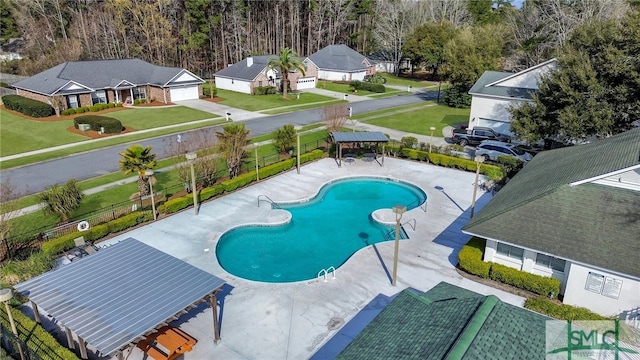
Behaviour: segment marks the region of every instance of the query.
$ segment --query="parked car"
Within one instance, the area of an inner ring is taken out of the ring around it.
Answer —
[[[511,138],[507,135],[503,134],[497,132],[491,128],[487,127],[475,127],[472,129],[454,129],[452,133],[452,139],[454,142],[463,146],[472,145],[477,145],[486,140],[495,140],[503,142],[510,142]]]
[[[485,160],[497,161],[498,157],[502,155],[511,156],[516,158],[524,162],[530,161],[533,157],[531,154],[526,152],[516,144],[502,142],[490,140],[487,140],[482,142],[477,146],[475,154],[477,156],[483,156]]]

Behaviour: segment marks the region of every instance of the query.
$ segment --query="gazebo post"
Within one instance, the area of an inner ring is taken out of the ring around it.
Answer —
[[[382,146],[382,166],[384,166],[385,152],[385,143],[383,143]]]
[[[77,336],[80,350],[80,354],[82,359],[88,359],[87,351],[86,346],[84,339],[79,336]]]
[[[32,301],[31,302],[34,315],[34,317],[37,323],[40,324],[42,323],[40,315],[38,309],[37,304]]]
[[[212,309],[213,316],[214,332],[214,343],[217,344],[220,342],[220,335],[218,318],[217,305],[216,294],[217,290],[216,292],[213,292],[210,296],[210,301]]]
[[[70,328],[65,326],[65,331],[67,338],[68,347],[71,349],[75,349],[75,344],[74,342],[72,333]]]
[[[341,167],[342,159],[342,143],[339,143],[339,167]]]

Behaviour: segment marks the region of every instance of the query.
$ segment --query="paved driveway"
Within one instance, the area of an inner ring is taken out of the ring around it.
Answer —
[[[218,199],[204,204],[197,216],[188,210],[110,239],[109,243],[132,237],[222,278],[228,283],[218,297],[221,317],[221,343],[213,345],[212,310],[204,306],[198,307],[179,319],[175,324],[199,341],[191,352],[184,354],[184,360],[215,359],[239,360],[254,359],[308,359],[342,327],[379,294],[391,296],[410,286],[424,292],[443,280],[485,295],[494,294],[504,301],[519,306],[523,304],[523,298],[474,282],[460,276],[455,269],[458,251],[469,238],[459,230],[468,221],[475,174],[397,159],[385,159],[384,167],[359,160],[339,168],[333,159],[325,159],[303,166],[299,175],[294,169]],[[259,222],[264,223],[281,221],[281,210],[273,210],[268,206],[257,206],[257,195],[266,194],[276,202],[312,197],[323,184],[333,179],[358,175],[382,176],[408,181],[422,188],[428,195],[427,211],[417,208],[404,213],[403,223],[415,218],[415,227],[403,226],[411,239],[401,241],[397,285],[393,288],[390,278],[393,256],[394,241],[381,243],[361,249],[337,269],[335,280],[330,277],[328,282],[317,280],[278,284],[248,281],[226,272],[216,260],[216,246],[220,236],[234,226]],[[483,206],[490,198],[489,193],[481,193],[476,208]],[[140,360],[144,355],[135,348],[127,359]]]

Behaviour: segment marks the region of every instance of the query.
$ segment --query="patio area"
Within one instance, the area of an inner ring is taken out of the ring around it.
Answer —
[[[131,237],[210,273],[227,283],[218,294],[221,342],[215,345],[211,327],[212,309],[205,306],[197,307],[170,324],[178,327],[198,341],[193,350],[184,354],[184,359],[308,359],[361,310],[379,295],[392,296],[409,286],[423,292],[443,281],[486,295],[492,294],[509,303],[522,306],[523,298],[473,282],[457,274],[454,265],[457,261],[457,252],[469,238],[459,230],[468,220],[474,185],[475,173],[467,172],[391,158],[386,158],[383,167],[357,163],[337,168],[335,159],[325,159],[302,166],[300,175],[293,170],[202,205],[198,216],[188,210],[98,244],[110,245]],[[336,270],[336,279],[329,276],[327,282],[317,279],[302,282],[277,284],[248,281],[229,274],[218,264],[215,254],[217,241],[223,233],[236,226],[257,223],[282,222],[282,210],[274,211],[265,201],[258,206],[258,195],[265,195],[277,202],[310,198],[314,196],[323,184],[334,179],[362,175],[379,176],[404,180],[422,188],[428,195],[427,210],[416,208],[405,213],[402,223],[415,218],[415,230],[408,225],[403,228],[411,239],[400,242],[397,287],[391,285],[391,270],[394,252],[393,240],[362,249]],[[476,210],[490,200],[490,193],[479,192]],[[145,355],[135,347],[127,359],[140,360]]]

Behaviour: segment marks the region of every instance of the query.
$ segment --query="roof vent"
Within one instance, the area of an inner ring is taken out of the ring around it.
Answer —
[[[253,60],[252,56],[248,56],[247,59],[247,67],[251,67],[253,64]]]

